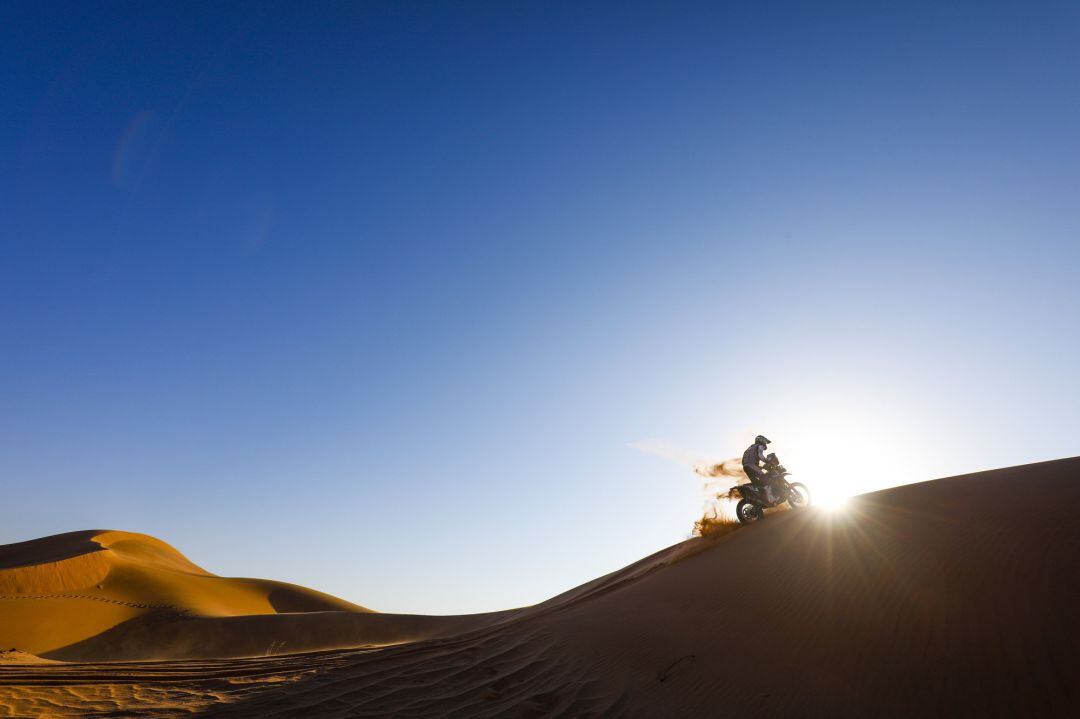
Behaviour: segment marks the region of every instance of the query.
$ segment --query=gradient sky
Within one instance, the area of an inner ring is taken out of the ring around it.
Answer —
[[[1080,454],[1080,7],[1075,3],[596,3],[3,3],[0,12],[0,474],[4,497],[0,543],[93,527],[153,533],[214,573],[296,581],[383,611],[440,613],[490,610],[537,602],[686,537],[701,506],[701,485],[686,466],[630,447],[640,441],[717,460],[737,455],[761,431],[804,482],[827,487],[832,467],[869,487]]]

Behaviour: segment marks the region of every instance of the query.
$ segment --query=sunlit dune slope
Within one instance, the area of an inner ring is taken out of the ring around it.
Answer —
[[[0,547],[0,647],[13,647],[44,656],[146,615],[218,618],[253,615],[277,615],[284,612],[368,612],[364,608],[323,593],[290,584],[266,580],[224,578],[209,574],[164,542],[146,535],[114,531],[91,530],[71,533]]]
[[[198,566],[168,544],[146,534],[90,529],[0,547],[0,649],[11,648],[46,659],[68,661],[117,661],[243,657],[353,647],[370,647],[414,641],[474,629],[507,613],[455,617],[433,617],[376,613],[325,593],[273,580],[217,577]]]
[[[1080,632],[1075,603],[1080,594],[1080,460],[1071,459],[909,485],[857,497],[839,515],[813,509],[778,514],[715,541],[690,540],[531,608],[462,622],[417,627],[414,641],[371,651],[352,650],[199,663],[7,665],[0,674],[0,704],[16,716],[175,716],[272,717],[425,716],[492,717],[512,716],[743,717],[1080,716]],[[193,621],[264,621],[268,615]]]

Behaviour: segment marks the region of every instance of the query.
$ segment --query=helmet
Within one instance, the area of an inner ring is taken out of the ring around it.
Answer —
[[[755,439],[755,443],[760,445],[766,446],[772,442],[763,435],[758,435]]]

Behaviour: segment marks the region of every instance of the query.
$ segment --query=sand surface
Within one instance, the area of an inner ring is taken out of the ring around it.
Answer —
[[[378,614],[311,590],[269,581],[213,577],[153,537],[117,532],[80,532],[0,548],[0,647],[18,651],[0,653],[0,716],[169,717],[551,716],[742,717],[1080,716],[1080,459],[1070,459],[909,485],[857,497],[842,514],[812,509],[780,514],[716,540],[689,540],[537,606],[509,612],[465,617],[422,617]]]

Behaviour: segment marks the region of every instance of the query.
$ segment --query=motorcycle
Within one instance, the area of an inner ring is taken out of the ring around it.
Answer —
[[[740,523],[748,524],[763,518],[765,509],[777,507],[787,502],[793,510],[810,505],[810,494],[806,486],[798,482],[788,482],[787,478],[790,474],[780,463],[775,453],[767,455],[765,466],[765,476],[764,481],[771,491],[767,494],[765,488],[752,483],[737,486],[731,491],[741,497],[736,508],[736,514]]]

